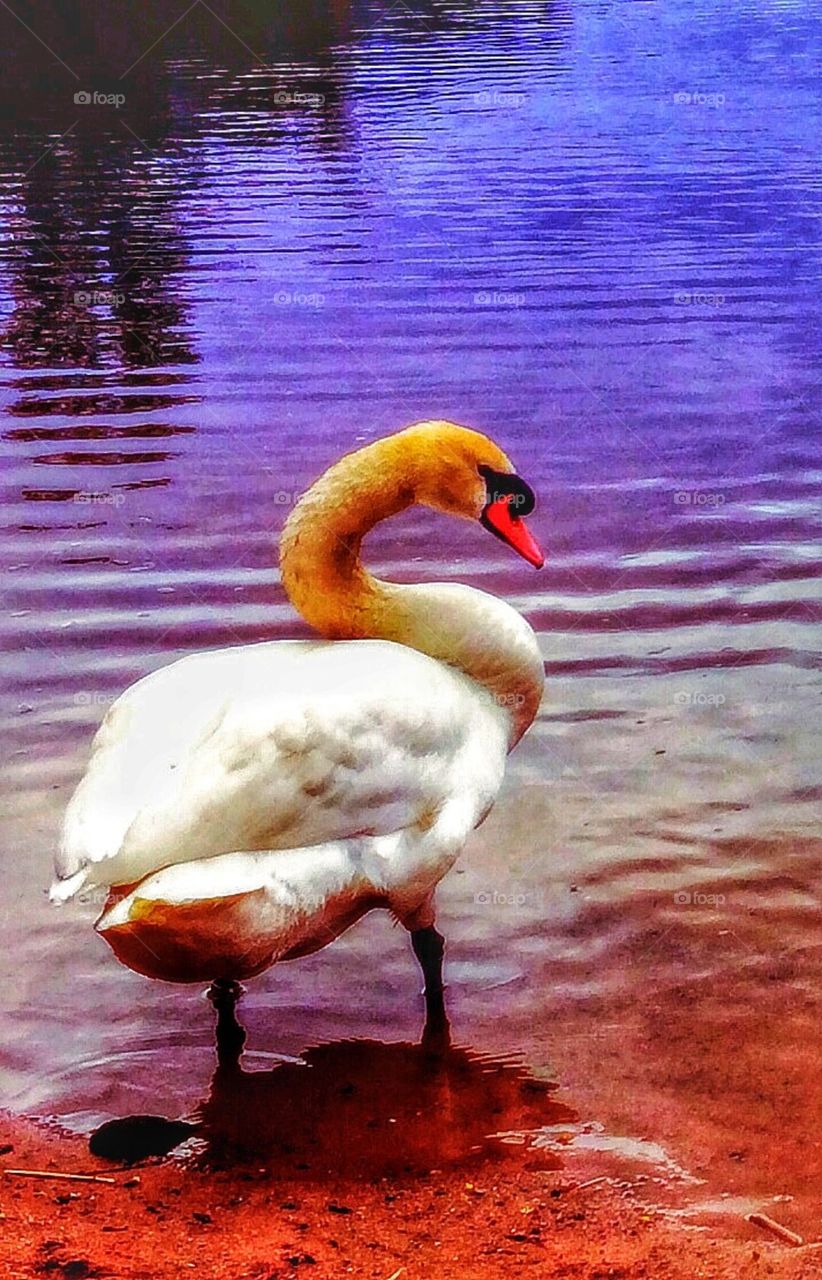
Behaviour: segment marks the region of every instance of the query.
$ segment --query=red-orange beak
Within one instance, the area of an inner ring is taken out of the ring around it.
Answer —
[[[504,541],[533,566],[538,569],[543,567],[545,558],[542,550],[522,518],[516,515],[512,501],[501,499],[488,505],[483,512],[483,522],[488,529]]]
[[[535,499],[532,489],[516,474],[498,472],[487,467],[480,467],[486,482],[488,500],[479,518],[483,526],[510,546],[529,563],[538,569],[544,566],[544,555],[542,550],[525,523],[524,517],[532,512],[535,506]]]

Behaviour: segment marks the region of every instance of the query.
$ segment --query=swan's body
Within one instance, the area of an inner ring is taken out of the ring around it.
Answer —
[[[506,755],[534,718],[542,690],[542,663],[532,630],[509,605],[467,587],[441,584],[405,587],[376,582],[359,565],[359,539],[370,524],[415,499],[405,473],[392,481],[386,459],[398,440],[428,448],[438,432],[448,447],[478,451],[487,468],[511,465],[485,437],[445,424],[425,424],[370,447],[382,465],[381,488],[352,499],[351,475],[367,449],[338,463],[302,500],[282,537],[283,580],[292,599],[328,640],[271,642],[192,655],[147,676],[118,698],[97,733],[89,766],[68,808],[53,895],[63,900],[85,887],[112,888],[97,928],[124,962],[141,973],[173,981],[234,980],[255,975],[273,962],[316,951],[374,906],[388,906],[411,931],[433,927],[432,893],[494,801],[503,777]]]

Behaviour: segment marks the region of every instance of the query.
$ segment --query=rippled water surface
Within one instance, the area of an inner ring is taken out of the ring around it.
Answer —
[[[520,1051],[586,1117],[627,1140],[654,1137],[714,1187],[755,1197],[794,1195],[798,1223],[821,1167],[807,1122],[818,1102],[818,780],[813,747],[821,712],[816,654],[820,560],[815,433],[819,360],[819,183],[813,51],[822,35],[819,3],[597,0],[562,3],[308,3],[276,18],[265,4],[199,4],[181,20],[152,0],[117,18],[20,4],[2,15],[0,215],[6,236],[0,262],[2,442],[3,809],[5,1105],[82,1127],[133,1110],[185,1114],[205,1093],[211,1068],[209,1007],[190,991],[150,983],[120,968],[91,930],[92,908],[48,909],[43,895],[61,815],[97,722],[125,684],[196,648],[306,634],[284,598],[275,569],[277,533],[296,495],[339,453],[417,418],[450,417],[494,434],[539,494],[536,524],[550,558],[539,576],[478,530],[418,511],[372,536],[369,560],[388,577],[466,581],[508,597],[538,629],[550,684],[540,719],[513,759],[502,800],[440,892],[456,1038],[486,1054]],[[407,1039],[418,1021],[418,978],[402,934],[374,914],[320,956],[270,972],[251,986],[243,1008],[258,1066],[349,1035]],[[124,102],[76,101],[76,94],[124,95]]]

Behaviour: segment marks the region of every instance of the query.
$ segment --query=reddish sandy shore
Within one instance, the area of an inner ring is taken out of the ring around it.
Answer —
[[[385,1177],[300,1175],[239,1163],[218,1170],[168,1157],[127,1169],[90,1156],[85,1140],[11,1120],[4,1126],[3,1167],[103,1174],[115,1180],[110,1184],[2,1176],[2,1231],[0,1253],[3,1277],[52,1277],[160,1280],[196,1272],[200,1280],[285,1280],[290,1277],[329,1277],[350,1274],[375,1280],[536,1275],[579,1280],[695,1280],[766,1280],[807,1280],[822,1276],[822,1248],[782,1245],[742,1221],[736,1239],[678,1223],[642,1204],[631,1191],[605,1179],[584,1187],[585,1171],[553,1168],[554,1159],[536,1160],[524,1150],[463,1167]]]

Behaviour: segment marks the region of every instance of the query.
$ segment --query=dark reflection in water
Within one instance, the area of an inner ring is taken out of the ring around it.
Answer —
[[[180,281],[189,259],[179,216],[179,198],[201,179],[201,166],[190,147],[207,132],[221,132],[219,118],[224,110],[260,123],[259,137],[269,146],[291,136],[293,112],[318,114],[317,140],[322,149],[343,149],[348,132],[335,44],[358,30],[377,30],[383,15],[379,6],[313,3],[292,7],[216,1],[213,6],[193,5],[183,21],[170,23],[166,5],[151,3],[136,11],[118,6],[80,15],[50,7],[23,5],[17,11],[29,30],[6,9],[0,15],[6,73],[0,93],[0,115],[18,125],[0,151],[4,180],[15,189],[15,251],[8,260],[14,308],[4,339],[18,367],[96,367],[113,361],[129,369],[196,363]],[[446,33],[464,35],[472,27],[470,4],[410,4],[391,7],[392,29],[429,38]],[[115,97],[111,106],[77,101],[75,94]]]
[[[105,1122],[89,1136],[89,1148],[92,1154],[104,1159],[131,1164],[153,1157],[167,1154],[197,1132],[197,1126],[191,1122],[170,1120],[162,1116],[146,1114],[139,1114]]]
[[[16,251],[9,262],[10,287],[14,305],[5,340],[19,367],[96,367],[113,362],[129,368],[149,368],[163,364],[191,364],[197,359],[186,331],[185,310],[175,281],[186,261],[186,249],[178,227],[174,195],[166,184],[154,184],[143,154],[127,137],[106,139],[105,162],[98,167],[90,140],[72,134],[46,156],[36,146],[17,158],[24,172],[18,173],[20,206],[15,214]]]
[[[197,1162],[211,1166],[265,1161],[274,1175],[320,1178],[340,1174],[363,1179],[416,1173],[503,1158],[512,1151],[503,1135],[553,1125],[576,1123],[578,1116],[570,1107],[551,1099],[556,1086],[537,1079],[516,1058],[500,1059],[455,1046],[435,1055],[419,1044],[350,1040],[308,1048],[299,1063],[284,1063],[269,1071],[245,1072],[239,1064],[217,1067],[208,1097],[194,1122],[171,1121],[159,1116],[135,1116],[107,1122],[90,1137],[91,1152],[109,1159],[130,1161],[166,1152],[192,1136],[198,1138]],[[560,1167],[560,1160],[544,1150],[540,1152],[542,1167]]]

